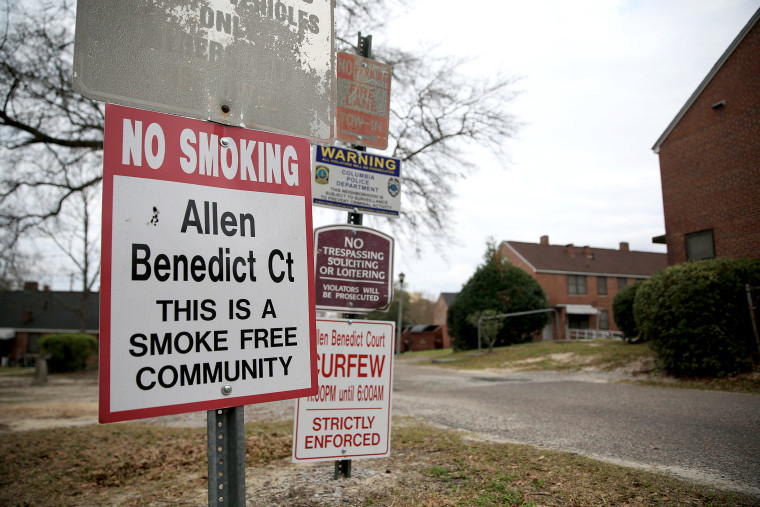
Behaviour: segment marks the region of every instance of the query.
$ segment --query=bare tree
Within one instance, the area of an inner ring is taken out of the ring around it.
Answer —
[[[42,3],[41,8],[30,11],[6,2],[6,21],[0,44],[0,153],[3,161],[0,179],[0,228],[17,231],[17,237],[59,214],[65,202],[83,190],[99,183],[102,177],[99,161],[103,143],[103,105],[79,95],[72,87],[73,5],[67,1]]]
[[[390,221],[396,235],[403,235],[418,247],[422,238],[439,242],[450,240],[446,228],[450,215],[450,204],[456,182],[478,169],[470,160],[468,148],[475,146],[487,148],[504,161],[506,153],[506,141],[515,134],[520,124],[508,110],[517,93],[515,86],[517,78],[500,74],[487,78],[467,75],[463,69],[469,60],[442,56],[433,50],[414,52],[393,46],[393,41],[383,39],[385,28],[393,14],[408,7],[410,0],[344,0],[338,4],[336,33],[338,50],[358,52],[358,33],[371,34],[383,44],[372,44],[372,58],[390,65],[393,76],[389,133],[389,154],[402,160],[403,209],[401,222]]]
[[[5,291],[17,289],[23,286],[23,281],[28,276],[29,269],[33,262],[33,257],[20,249],[18,229],[10,228],[0,228],[0,290]]]
[[[2,162],[0,181],[0,227],[12,228],[22,234],[60,213],[66,201],[84,189],[98,185],[102,177],[100,158],[103,142],[103,105],[77,94],[72,87],[73,0],[45,0],[26,10],[6,0],[4,30],[0,38],[0,154]],[[404,202],[402,220],[390,223],[397,235],[403,235],[413,244],[419,245],[421,239],[448,240],[446,225],[450,217],[450,201],[456,181],[475,170],[466,155],[468,146],[475,145],[503,153],[505,140],[515,133],[516,123],[508,108],[514,96],[512,77],[496,76],[489,80],[468,76],[461,68],[466,62],[428,53],[422,54],[392,47],[390,42],[373,47],[373,58],[391,65],[393,74],[389,154],[403,161],[402,178]],[[379,40],[391,11],[407,4],[409,0],[339,0],[336,13],[338,49],[349,50],[355,45],[357,32],[372,33]],[[86,171],[70,171],[71,166],[90,169]]]
[[[77,269],[77,277],[81,280],[79,306],[66,308],[79,316],[79,330],[84,333],[87,328],[87,314],[94,287],[98,284],[100,273],[100,215],[98,195],[100,191],[99,186],[93,185],[78,192],[66,203],[60,213],[40,227],[43,232],[57,247]]]

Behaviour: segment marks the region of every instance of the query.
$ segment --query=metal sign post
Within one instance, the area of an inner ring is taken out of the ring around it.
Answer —
[[[210,410],[207,413],[208,471],[208,507],[245,506],[245,449],[244,426],[244,407],[239,406],[224,409]]]
[[[74,88],[88,98],[107,102],[105,119],[100,364],[100,422],[112,422],[208,409],[209,505],[245,505],[243,404],[305,397],[316,391],[315,317],[309,152],[308,139],[329,143],[334,139],[334,0],[308,0],[298,3],[176,0],[118,1],[78,0],[72,76]],[[270,131],[253,133],[250,128]]]
[[[226,126],[108,104],[106,108],[106,133],[104,142],[103,255],[100,355],[100,422],[112,422],[206,410],[209,438],[209,505],[245,505],[243,414],[242,405],[309,396],[317,390],[313,248],[309,175],[309,144],[306,139]]]
[[[351,460],[336,460],[334,466],[334,479],[337,479],[341,476],[351,478]],[[372,36],[370,35],[362,38],[361,31],[358,35],[358,44],[360,56],[368,58],[371,56],[371,52]],[[349,212],[347,216],[347,223],[351,225],[362,225],[363,219],[363,215],[355,208],[356,212]],[[359,151],[364,151],[367,149],[364,146],[352,145],[353,148]],[[356,317],[352,314],[344,313],[343,318],[350,319]]]

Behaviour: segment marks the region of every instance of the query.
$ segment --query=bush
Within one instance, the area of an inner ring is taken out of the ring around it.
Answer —
[[[624,335],[625,340],[631,342],[637,341],[639,334],[634,315],[634,301],[640,282],[635,283],[621,288],[614,297],[612,307],[614,320],[618,327]]]
[[[634,313],[639,332],[651,345],[666,369],[678,375],[693,376],[720,376],[750,370],[758,357],[746,294],[746,284],[760,285],[760,259],[714,259],[680,264],[659,272],[639,285],[634,303]]]
[[[98,342],[93,336],[85,334],[69,333],[55,334],[47,335],[40,340],[40,350],[45,354],[49,355],[48,363],[49,371],[54,372],[68,372],[81,370],[85,369],[87,360],[98,350]]]
[[[478,348],[477,325],[472,323],[472,316],[487,310],[500,314],[548,308],[548,302],[543,290],[536,280],[523,270],[511,264],[504,258],[498,255],[494,245],[489,245],[485,257],[485,261],[463,287],[449,308],[447,315],[448,332],[454,340],[454,349],[467,349]],[[548,318],[547,314],[542,313],[505,319],[492,345],[499,346],[527,341],[544,326]]]

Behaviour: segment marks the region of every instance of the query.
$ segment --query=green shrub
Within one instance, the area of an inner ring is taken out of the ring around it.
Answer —
[[[713,259],[676,265],[659,272],[639,285],[634,303],[634,315],[640,334],[649,341],[666,369],[678,375],[695,376],[722,376],[732,373],[750,370],[758,357],[746,295],[746,284],[760,285],[760,259]]]
[[[45,354],[49,355],[48,364],[50,372],[65,372],[76,371],[85,369],[87,360],[98,350],[98,342],[93,336],[85,334],[69,333],[61,333],[59,334],[51,334],[43,337],[40,341],[40,350]]]
[[[494,244],[489,243],[483,263],[463,287],[448,309],[447,318],[448,331],[454,340],[454,349],[472,349],[478,347],[477,324],[472,322],[472,315],[488,310],[501,314],[548,308],[548,302],[545,294],[538,282],[525,271],[509,263],[507,259],[498,255]],[[512,318],[503,321],[494,341],[493,346],[502,346],[527,341],[540,331],[549,318],[545,313],[540,313]]]
[[[635,283],[621,288],[614,297],[612,307],[614,320],[618,327],[623,333],[626,340],[630,342],[635,341],[639,336],[639,332],[635,320],[633,307],[636,294],[640,282]]]

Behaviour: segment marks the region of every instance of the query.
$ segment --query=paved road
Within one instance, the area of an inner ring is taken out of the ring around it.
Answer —
[[[760,495],[760,396],[754,395],[640,386],[614,383],[600,374],[544,372],[530,372],[495,374],[479,372],[456,372],[439,368],[415,366],[398,361],[394,369],[393,415],[413,415],[441,425],[478,432],[497,439],[569,451],[630,466],[667,470],[676,476],[725,488]]]

